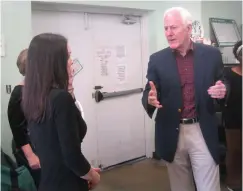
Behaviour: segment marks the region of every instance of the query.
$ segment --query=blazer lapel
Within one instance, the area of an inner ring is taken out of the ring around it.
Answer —
[[[172,50],[168,48],[167,57],[166,61],[167,60],[166,68],[167,74],[165,75],[169,75],[170,82],[166,82],[173,86],[173,90],[175,98],[178,99],[179,105],[180,108],[182,105],[182,95],[181,82],[180,77],[176,60],[176,58]]]
[[[181,82],[178,69],[176,59],[172,50],[170,49],[168,49],[168,61],[169,59],[168,63],[170,64],[167,65],[168,69],[167,69],[169,74],[170,74],[174,82],[173,84],[175,84],[179,87],[176,87],[181,89]]]

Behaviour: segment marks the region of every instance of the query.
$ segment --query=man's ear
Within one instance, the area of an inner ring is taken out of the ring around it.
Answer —
[[[187,26],[188,32],[190,32],[191,34],[192,30],[192,25],[190,24],[188,25]]]

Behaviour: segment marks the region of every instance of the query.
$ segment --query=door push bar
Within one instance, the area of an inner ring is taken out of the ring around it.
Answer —
[[[98,90],[94,91],[96,92],[92,94],[92,98],[94,98],[97,103],[104,99],[109,98],[115,97],[128,95],[136,93],[140,93],[143,92],[143,88],[137,88],[135,89],[128,90],[113,92],[101,92]]]

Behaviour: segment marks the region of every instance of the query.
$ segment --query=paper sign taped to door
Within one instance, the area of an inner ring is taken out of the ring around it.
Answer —
[[[127,68],[125,64],[119,64],[121,65],[117,65],[117,72],[116,72],[118,83],[120,83],[120,84],[125,82],[126,80],[126,70]]]
[[[112,53],[110,49],[106,48],[100,48],[98,49],[97,49],[96,53],[96,57],[99,63],[100,67],[100,72],[101,76],[108,76],[109,72],[108,70],[109,58],[111,57],[111,53]]]

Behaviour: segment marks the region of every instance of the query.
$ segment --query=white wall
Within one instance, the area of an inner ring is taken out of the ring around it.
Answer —
[[[4,37],[5,45],[5,49],[6,56],[1,58],[1,141],[2,147],[7,153],[11,154],[11,145],[12,135],[9,126],[7,118],[7,106],[10,95],[6,93],[6,84],[12,85],[12,88],[16,84],[20,82],[21,78],[22,78],[17,69],[16,65],[16,61],[17,57],[21,50],[27,47],[31,38],[31,7],[29,2],[18,2],[8,1],[10,2],[3,1],[2,4],[1,21],[2,31],[1,31]]]

